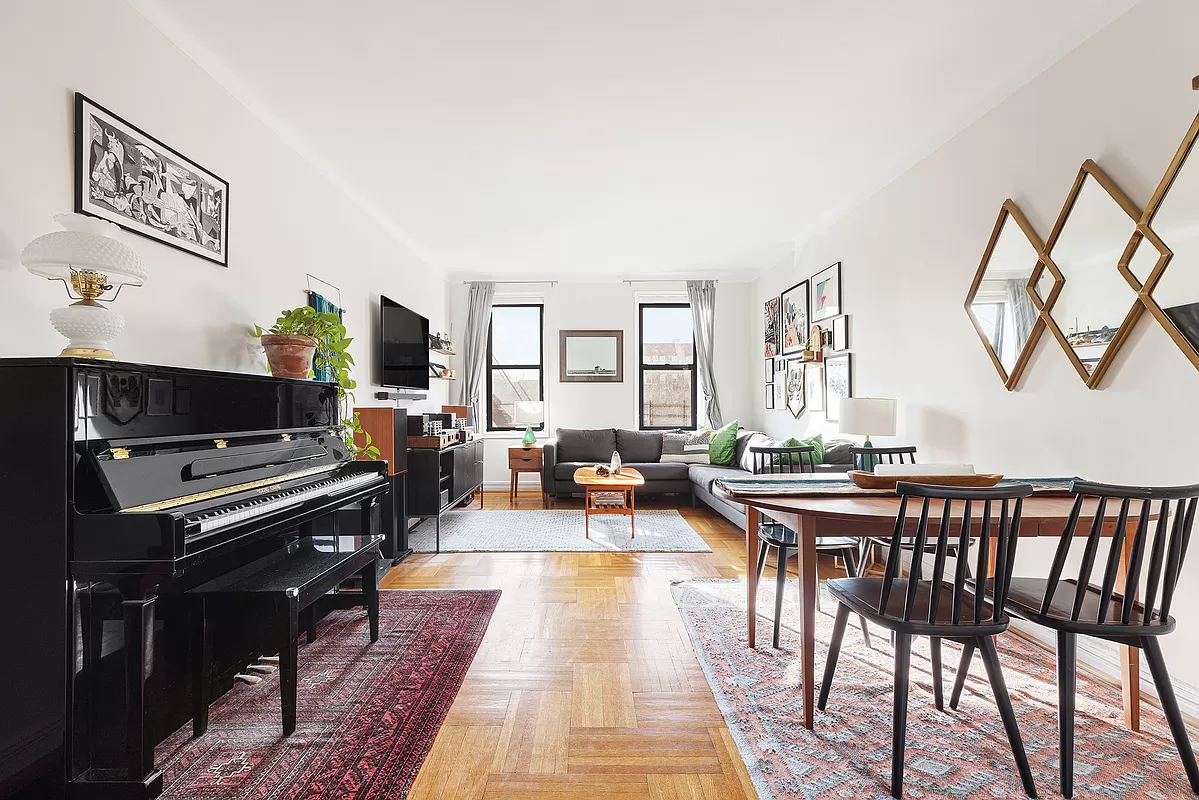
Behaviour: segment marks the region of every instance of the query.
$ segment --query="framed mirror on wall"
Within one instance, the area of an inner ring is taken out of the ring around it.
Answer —
[[[1199,117],[1197,115],[1145,210],[1142,229],[1148,243],[1158,243],[1153,249],[1155,253],[1164,250],[1144,281],[1143,297],[1146,307],[1195,367],[1199,370],[1199,158],[1195,145],[1199,135]]]
[[[1088,388],[1097,388],[1144,309],[1138,294],[1141,286],[1134,273],[1147,273],[1156,259],[1153,246],[1142,246],[1137,227],[1142,212],[1093,160],[1084,161],[1045,246],[1045,260],[1056,266],[1064,281],[1055,299],[1045,303],[1048,326]]]
[[[1045,324],[1039,313],[1044,300],[1033,294],[1033,287],[1044,293],[1043,299],[1051,302],[1060,288],[1061,279],[1054,265],[1041,262],[1042,242],[1023,213],[1010,198],[1003,204],[965,302],[965,310],[1008,391],[1015,388]]]

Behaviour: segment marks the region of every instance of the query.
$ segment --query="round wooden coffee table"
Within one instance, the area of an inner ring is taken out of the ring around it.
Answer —
[[[645,481],[643,477],[637,470],[624,467],[618,475],[597,476],[594,465],[577,469],[573,477],[576,484],[582,486],[585,491],[585,537],[589,539],[589,517],[594,514],[621,514],[631,517],[631,538],[635,538],[635,488],[644,485]],[[622,494],[621,505],[608,505],[604,494],[617,493]]]

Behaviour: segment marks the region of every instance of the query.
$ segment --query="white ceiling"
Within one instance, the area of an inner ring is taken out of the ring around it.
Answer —
[[[137,9],[360,204],[440,271],[463,276],[586,278],[694,274],[753,277],[851,206],[869,196],[1136,2],[1132,0],[776,0],[609,0],[447,0],[342,0],[129,0]]]

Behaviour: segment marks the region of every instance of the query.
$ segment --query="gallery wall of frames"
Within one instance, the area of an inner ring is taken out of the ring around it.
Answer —
[[[845,313],[840,261],[768,299],[764,305],[764,354],[765,406],[767,410],[785,409],[797,418],[808,412],[821,415],[830,422],[839,420],[840,399],[852,396],[852,354],[850,350],[850,316]]]
[[[1199,122],[1197,115],[1145,208],[1138,207],[1094,160],[1087,159],[1081,167],[1053,227],[1043,240],[1011,198],[1004,202],[965,301],[965,309],[1007,390],[1016,390],[1039,339],[1048,329],[1088,389],[1102,388],[1103,380],[1135,325],[1146,314],[1160,326],[1199,370],[1199,154],[1194,154]]]

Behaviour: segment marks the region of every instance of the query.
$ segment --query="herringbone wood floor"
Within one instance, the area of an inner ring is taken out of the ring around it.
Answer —
[[[418,554],[389,571],[382,588],[500,588],[504,592],[480,650],[411,791],[410,798],[483,798],[490,800],[581,798],[718,800],[757,796],[694,655],[669,591],[672,578],[744,577],[743,531],[708,509],[686,507],[678,510],[713,549],[711,554],[626,553],[516,553]],[[486,492],[484,506],[491,509],[541,508],[541,494],[529,490],[512,505],[507,492]],[[676,499],[655,502],[638,500],[644,507],[676,507]]]

